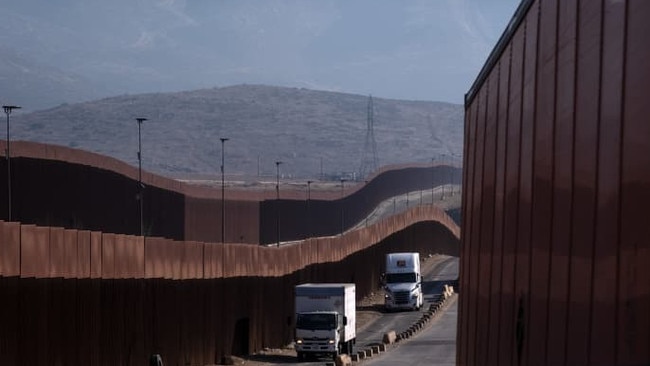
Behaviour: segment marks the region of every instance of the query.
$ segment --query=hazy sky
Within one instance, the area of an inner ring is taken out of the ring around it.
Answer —
[[[96,92],[105,96],[112,94],[188,90],[246,83],[290,86],[373,95],[384,98],[430,100],[460,103],[517,7],[520,0],[110,0],[20,0],[0,0],[3,21],[0,25],[0,50],[33,67],[57,71],[93,85]]]

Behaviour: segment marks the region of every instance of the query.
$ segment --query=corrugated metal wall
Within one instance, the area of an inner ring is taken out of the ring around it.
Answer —
[[[140,233],[137,169],[115,159],[80,150],[29,142],[12,142],[12,218],[23,223],[136,235]],[[403,165],[386,167],[375,174],[367,185],[348,181],[343,192],[336,189],[331,192],[313,190],[308,203],[306,188],[295,188],[296,184],[281,183],[281,199],[277,202],[275,192],[252,189],[225,189],[226,206],[225,241],[232,243],[273,243],[277,241],[278,211],[281,219],[281,241],[296,240],[314,236],[334,235],[353,226],[385,199],[416,190],[427,190],[432,187],[456,181],[460,178],[459,169],[446,165]],[[144,229],[147,236],[164,237],[177,240],[194,240],[210,242],[221,242],[221,218],[222,208],[220,188],[195,186],[152,174],[144,171]],[[7,200],[6,159],[0,160],[0,218],[7,218]],[[0,150],[6,145],[2,139]]]
[[[327,199],[311,198],[308,203],[303,194],[300,198],[282,199],[284,192],[281,192],[281,200],[265,200],[260,203],[260,243],[265,244],[274,243],[278,240],[277,219],[279,212],[281,219],[280,241],[302,239],[315,236],[336,235],[356,225],[369,215],[384,200],[409,192],[414,192],[420,190],[430,190],[432,186],[436,187],[458,181],[461,175],[455,173],[461,169],[448,166],[425,167],[393,166],[372,177],[367,185],[358,184],[361,188],[352,192],[350,188],[342,193],[336,193]],[[348,186],[357,185],[356,182],[347,182]]]
[[[650,1],[641,0],[606,0],[590,1],[541,0],[524,2],[466,99],[464,184],[461,265],[461,292],[458,329],[458,365],[650,365],[650,216],[647,212],[650,202]]]
[[[374,225],[342,236],[308,240],[296,245],[266,248],[258,245],[181,242],[158,238],[148,238],[0,222],[0,364],[33,366],[44,365],[143,365],[153,353],[161,353],[166,365],[202,365],[215,363],[224,355],[256,352],[265,347],[278,347],[288,343],[293,335],[290,320],[293,314],[293,286],[306,282],[355,282],[359,298],[378,286],[382,261],[386,252],[409,250],[458,256],[459,229],[448,216],[433,206],[415,208]]]

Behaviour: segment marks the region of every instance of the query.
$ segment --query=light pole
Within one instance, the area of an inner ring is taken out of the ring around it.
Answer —
[[[442,186],[441,200],[444,200],[445,186],[445,182],[443,177]],[[442,169],[444,169],[444,159],[446,156],[445,154],[441,154],[442,159],[441,159],[443,163],[441,166]]]
[[[225,279],[225,188],[225,179],[224,175],[225,171],[224,164],[225,166],[225,142],[229,140],[229,138],[220,138],[221,144],[221,164],[220,168],[221,172],[221,244],[221,263],[222,279]],[[225,309],[222,305],[221,310],[221,319],[222,325],[225,325]],[[222,286],[222,296],[225,296],[225,286]],[[223,365],[226,356],[224,355],[222,358],[222,363]],[[205,251],[205,245],[204,248]],[[205,253],[204,256],[205,259]]]
[[[7,176],[8,198],[8,221],[12,221],[12,213],[11,200],[12,196],[11,191],[11,180],[10,157],[10,141],[9,126],[10,122],[9,116],[14,109],[20,109],[21,107],[13,105],[3,105],[4,112],[6,113],[6,149],[7,171]]]
[[[312,180],[308,180],[307,183],[307,225],[308,237],[312,237],[311,228],[311,217],[310,208],[311,192],[310,187],[313,182]]]
[[[449,194],[452,198],[454,195],[454,180],[453,182],[454,174],[454,161],[455,157],[454,154],[450,154],[445,156],[449,159],[448,160],[449,170],[447,176],[449,183],[450,187],[451,188],[447,190],[450,191]]]
[[[138,175],[138,179],[139,193],[138,195],[140,215],[140,235],[144,236],[143,210],[143,198],[144,186],[142,182],[142,167],[141,144],[141,126],[144,121],[147,121],[147,118],[143,118],[136,118],[138,125],[138,152],[137,156],[139,165]]]
[[[220,138],[222,151],[221,158],[221,210],[221,242],[225,244],[225,176],[224,178],[225,170],[224,166],[225,160],[225,142],[229,140],[229,138]]]
[[[433,206],[434,199],[435,175],[434,158],[431,159],[432,165],[431,170],[432,168],[432,174],[431,199],[431,203]]]
[[[458,183],[458,192],[456,192],[460,195],[461,194],[462,178],[462,155],[457,154],[453,154],[454,159],[458,162],[458,166],[453,168],[455,168],[453,172],[453,181],[457,181]],[[455,179],[460,175],[460,179]],[[452,189],[452,194],[453,192],[453,187]]]
[[[280,173],[279,169],[280,165],[284,162],[278,161],[275,162],[276,166],[276,197],[277,219],[277,247],[281,246],[280,245],[280,208],[279,201],[280,197],[279,180]]]
[[[346,181],[346,179],[342,178],[340,179],[341,185],[341,235],[343,235],[344,231],[344,201],[343,203],[344,195],[344,184]]]

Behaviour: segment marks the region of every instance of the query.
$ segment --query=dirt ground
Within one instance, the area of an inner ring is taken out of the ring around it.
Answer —
[[[265,349],[256,354],[245,357],[232,357],[235,365],[258,366],[267,366],[291,363],[295,363],[297,359],[293,344],[291,344],[279,349]],[[363,329],[381,316],[380,310],[383,305],[383,292],[379,291],[370,294],[357,302],[357,332]],[[435,264],[447,257],[437,254],[427,254],[422,256],[421,270],[424,276],[428,275],[432,271]]]

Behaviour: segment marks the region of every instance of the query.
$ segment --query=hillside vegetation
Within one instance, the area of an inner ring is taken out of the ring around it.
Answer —
[[[137,166],[138,132],[136,117],[149,118],[142,126],[142,159],[143,169],[167,176],[219,175],[221,161],[221,137],[229,138],[225,146],[226,175],[258,176],[276,177],[275,161],[282,161],[281,176],[299,178],[348,176],[359,170],[363,159],[367,130],[369,96],[303,89],[257,85],[239,85],[227,87],[172,93],[125,95],[76,104],[62,105],[48,110],[12,115],[11,139],[35,141],[73,147],[111,156]],[[374,133],[380,165],[404,163],[459,160],[462,153],[463,106],[440,102],[392,100],[374,97]]]

